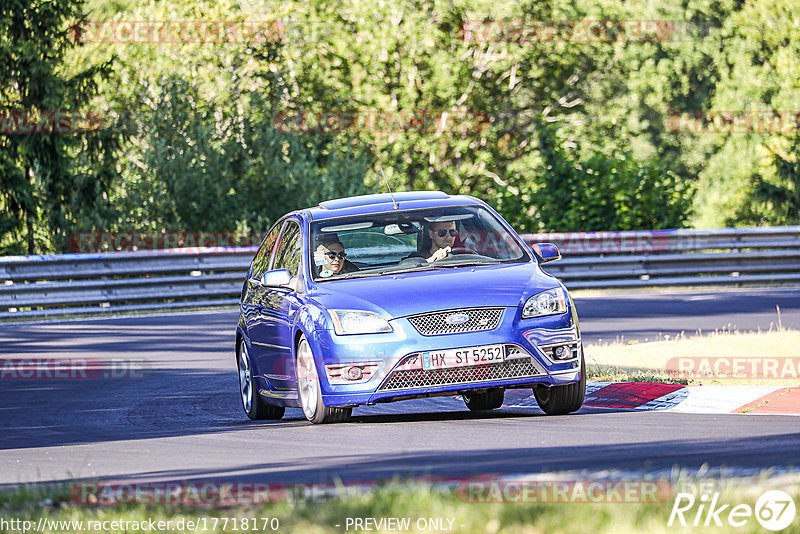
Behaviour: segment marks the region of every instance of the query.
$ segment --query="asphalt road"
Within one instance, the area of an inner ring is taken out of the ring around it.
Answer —
[[[590,342],[600,340],[613,341],[618,338],[625,340],[650,340],[665,334],[672,336],[683,333],[687,335],[724,329],[746,331],[767,330],[776,328],[779,320],[778,309],[782,326],[800,329],[800,289],[786,289],[765,290],[746,289],[721,289],[717,291],[666,292],[634,292],[607,294],[596,294],[575,298],[585,341]]]
[[[358,408],[350,424],[311,426],[297,409],[290,409],[281,422],[249,422],[240,408],[232,346],[235,312],[230,311],[78,321],[0,327],[0,364],[9,359],[83,357],[93,362],[88,370],[101,376],[90,379],[0,379],[0,486],[23,482],[92,479],[123,481],[169,481],[205,479],[291,483],[311,483],[428,475],[456,477],[490,474],[513,474],[572,469],[631,469],[648,471],[673,467],[800,468],[800,417],[684,414],[586,409],[572,416],[546,417],[535,407],[509,407],[487,414],[470,414],[459,400],[445,397]],[[654,338],[660,335],[735,327],[743,330],[768,328],[778,321],[775,306],[780,306],[783,326],[800,327],[800,290],[784,290],[673,294],[622,294],[577,299],[585,340]]]

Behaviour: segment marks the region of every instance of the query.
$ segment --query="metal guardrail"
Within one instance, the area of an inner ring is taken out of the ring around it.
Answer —
[[[570,289],[644,287],[658,286],[767,285],[800,283],[800,226],[755,228],[730,228],[707,230],[693,230],[689,229],[621,232],[586,232],[539,234],[523,236],[530,245],[539,242],[557,243],[564,257],[559,261],[547,264],[545,270],[563,280]]]
[[[72,315],[141,310],[232,305],[237,304],[243,280],[257,247],[241,247],[222,249],[178,249],[155,251],[5,257],[0,259],[0,319],[31,318],[55,315]],[[531,245],[543,242],[557,243],[564,258],[544,266],[547,271],[563,280],[569,289],[663,286],[759,285],[800,284],[800,226],[760,228],[730,228],[710,230],[673,230],[532,234],[522,236]]]
[[[5,257],[0,259],[0,318],[15,318],[190,307],[199,307],[236,304],[248,267],[258,247],[240,247],[223,250],[207,249],[179,249],[155,251]]]

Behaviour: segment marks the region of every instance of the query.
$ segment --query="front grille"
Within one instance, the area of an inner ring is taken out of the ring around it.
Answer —
[[[421,335],[428,336],[483,331],[497,328],[504,308],[466,308],[434,312],[412,316],[408,319]],[[447,323],[447,317],[462,315],[466,316],[467,320],[458,324]]]
[[[381,385],[378,391],[404,390],[408,389],[460,384],[471,384],[490,381],[515,379],[539,376],[544,374],[534,363],[530,355],[520,357],[495,364],[431,370],[417,369],[399,369],[391,372]],[[510,354],[522,352],[515,346],[507,346]],[[396,367],[401,367],[406,361],[417,356],[409,355]]]

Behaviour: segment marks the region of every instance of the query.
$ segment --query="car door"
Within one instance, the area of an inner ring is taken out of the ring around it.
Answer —
[[[292,389],[293,364],[291,357],[293,342],[291,338],[292,317],[298,306],[295,287],[261,285],[262,296],[257,307],[258,325],[251,336],[255,354],[256,367],[268,381],[273,389]],[[301,254],[301,231],[299,222],[289,218],[284,224],[276,248],[270,270],[287,269],[295,281],[300,272]],[[303,284],[292,284],[300,288]]]
[[[257,365],[258,353],[265,351],[266,334],[266,322],[272,319],[263,313],[264,304],[267,292],[267,288],[261,283],[261,278],[269,269],[274,260],[275,252],[283,221],[275,224],[266,235],[253,261],[242,292],[241,304],[249,345],[251,359],[254,363],[254,374],[258,377],[263,377],[264,371]]]

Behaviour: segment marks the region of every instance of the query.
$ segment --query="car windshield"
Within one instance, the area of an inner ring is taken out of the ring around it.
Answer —
[[[492,213],[483,207],[474,205],[420,210],[398,211],[317,221],[311,224],[311,268],[313,278],[318,281],[373,276],[402,272],[451,268],[475,265],[525,262],[532,261],[516,235],[508,231]]]

